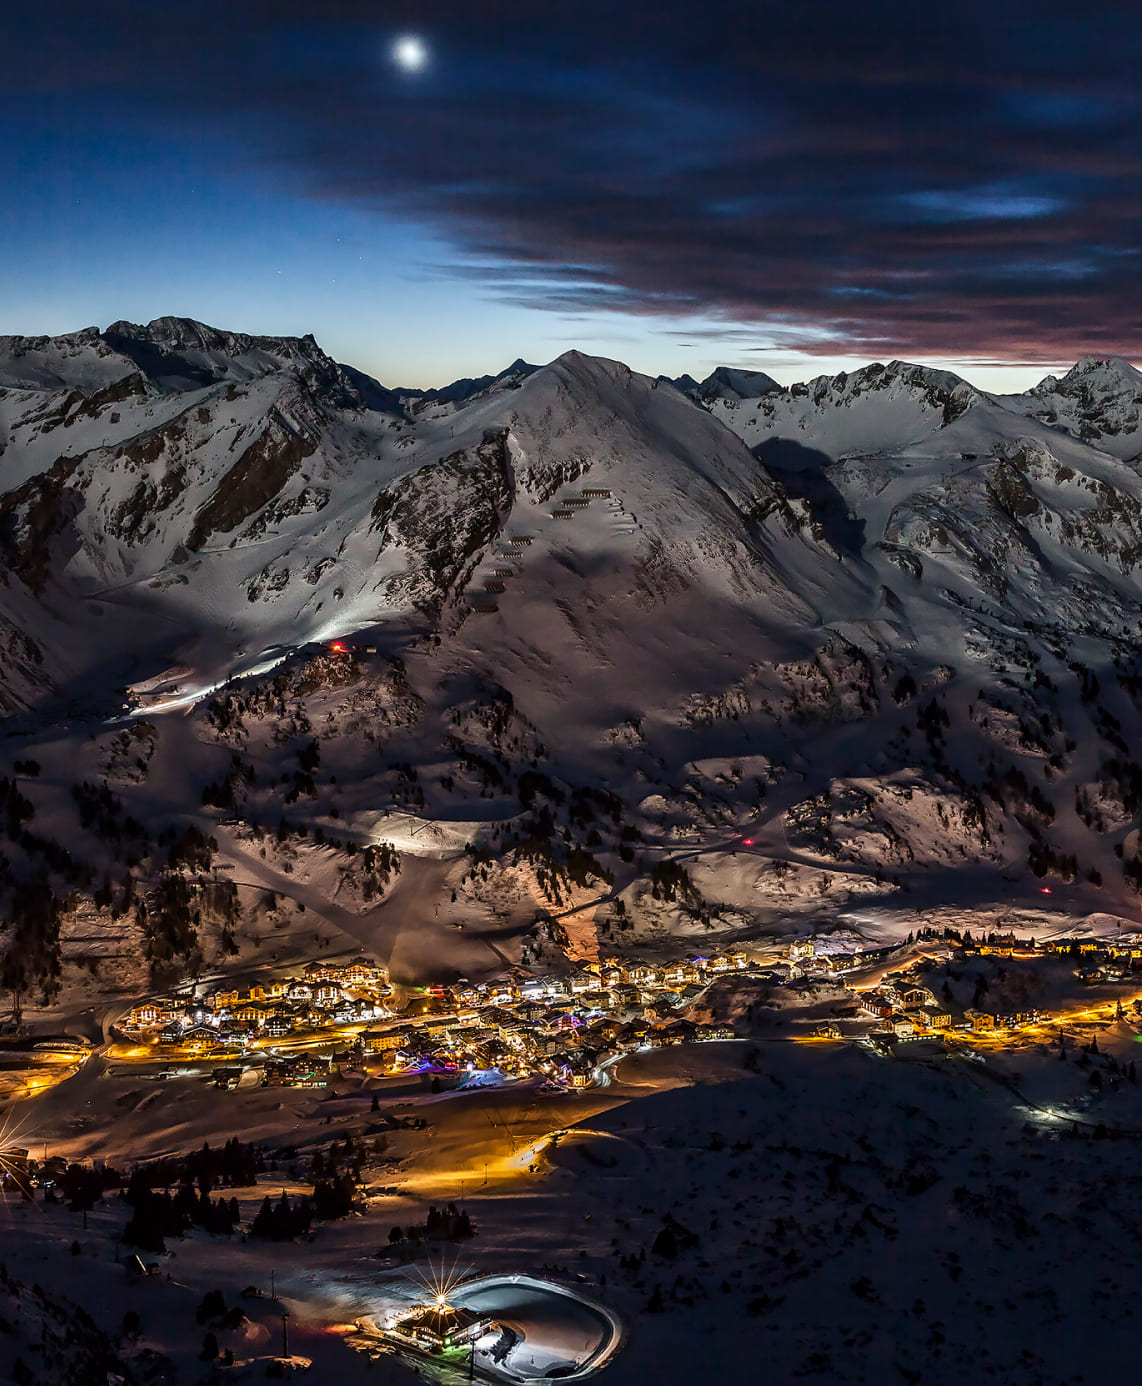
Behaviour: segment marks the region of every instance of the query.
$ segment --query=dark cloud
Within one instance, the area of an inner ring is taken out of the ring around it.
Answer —
[[[1142,12],[1133,4],[967,0],[953,8],[881,3],[622,4],[436,0],[432,6],[291,0],[230,5],[65,4],[50,0],[0,34],[0,88],[6,101],[70,101],[77,121],[128,117],[172,130],[214,131],[221,161],[248,157],[276,168],[302,193],[437,224],[471,259],[456,272],[483,277],[493,295],[570,312],[605,308],[664,317],[682,312],[753,325],[764,339],[810,351],[1054,361],[1088,351],[1141,355],[1142,122],[1136,75],[1142,52]],[[388,61],[388,45],[403,30],[422,34],[433,54],[427,70],[412,77]]]

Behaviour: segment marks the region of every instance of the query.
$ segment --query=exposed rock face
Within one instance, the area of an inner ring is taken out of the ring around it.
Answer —
[[[392,544],[405,549],[408,565],[404,574],[392,583],[389,594],[431,616],[438,616],[448,596],[496,537],[511,506],[514,483],[504,436],[494,435],[471,452],[459,452],[426,467],[379,492],[372,509],[373,527],[380,535],[381,551]]]
[[[223,476],[210,500],[199,511],[187,542],[188,549],[195,552],[215,534],[231,532],[277,497],[286,483],[297,471],[302,461],[316,450],[316,443],[289,428],[281,418],[273,417],[265,430],[241,455],[232,468]]]

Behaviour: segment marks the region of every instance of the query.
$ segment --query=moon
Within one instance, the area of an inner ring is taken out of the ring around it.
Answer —
[[[405,35],[396,40],[392,49],[393,59],[400,68],[408,72],[418,72],[426,66],[429,57],[428,50],[423,40],[414,35]]]

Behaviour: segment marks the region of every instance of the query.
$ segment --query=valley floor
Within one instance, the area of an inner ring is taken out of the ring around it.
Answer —
[[[388,1184],[362,1215],[319,1225],[313,1239],[281,1244],[193,1233],[171,1243],[155,1277],[131,1278],[120,1238],[129,1210],[112,1194],[87,1216],[6,1196],[2,1258],[9,1275],[80,1303],[113,1335],[128,1309],[140,1313],[143,1338],[125,1352],[140,1380],[207,1381],[195,1308],[212,1288],[247,1312],[249,1325],[217,1337],[241,1361],[278,1351],[283,1306],[288,1309],[290,1351],[313,1359],[316,1382],[410,1381],[410,1365],[380,1345],[370,1327],[438,1278],[525,1274],[581,1291],[622,1320],[623,1348],[604,1370],[610,1382],[692,1382],[712,1369],[745,1377],[760,1368],[775,1382],[822,1376],[837,1381],[1075,1383],[1117,1373],[1132,1351],[1142,1194],[1134,1177],[1142,1100],[1138,1086],[1091,1089],[1091,1066],[1128,1063],[1139,1037],[1124,1020],[1100,1030],[1096,1057],[1035,1042],[1001,1053],[945,1055],[902,1044],[891,1058],[845,1044],[748,1041],[673,1048],[629,1056],[611,1069],[611,1086],[583,1093],[548,1094],[532,1082],[452,1094],[385,1092],[388,1112],[423,1116],[427,1129],[390,1135]],[[260,1089],[215,1095],[194,1079],[174,1080],[144,1098],[93,1066],[24,1110],[23,1144],[93,1154],[116,1164],[235,1135],[305,1147],[377,1128],[366,1091],[300,1092]],[[469,1211],[477,1235],[404,1264],[388,1245],[390,1227],[423,1221],[427,1207],[452,1201]],[[234,1190],[246,1226],[266,1193],[301,1190],[286,1157],[254,1187]],[[34,1363],[34,1345],[15,1334],[0,1338],[0,1380],[11,1379],[15,1356]],[[461,1381],[461,1368],[417,1362],[417,1369]],[[266,1297],[241,1299],[249,1285]]]

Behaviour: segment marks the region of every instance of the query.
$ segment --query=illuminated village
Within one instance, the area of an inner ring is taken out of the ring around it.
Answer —
[[[1066,938],[1045,942],[992,935],[974,942],[922,936],[912,944],[857,952],[836,952],[811,940],[793,944],[762,964],[738,951],[661,966],[630,960],[585,965],[565,975],[509,976],[485,982],[405,988],[392,986],[385,969],[368,959],[308,964],[299,973],[249,986],[194,987],[136,1004],[116,1024],[122,1040],[112,1054],[120,1060],[208,1061],[219,1088],[236,1088],[246,1075],[269,1086],[321,1087],[349,1075],[425,1072],[446,1083],[542,1077],[561,1087],[590,1088],[609,1061],[637,1050],[748,1037],[751,1025],[688,1018],[713,985],[759,984],[783,988],[793,1037],[856,1040],[880,1046],[909,1041],[1012,1043],[1108,1005],[1121,1018],[1126,988],[1142,986],[1142,944]],[[1045,961],[1080,990],[1056,1007],[998,1011],[985,1003],[957,1005],[933,974],[968,957],[1007,960],[1010,967]],[[825,1019],[813,1019],[820,984],[836,993]]]
[[[620,962],[584,967],[569,974],[394,990],[384,968],[368,960],[310,963],[300,974],[242,988],[195,989],[149,1000],[133,1007],[117,1025],[131,1045],[130,1056],[208,1057],[219,1062],[215,1074],[220,1087],[236,1086],[247,1062],[260,1061],[260,1074],[267,1085],[323,1086],[334,1074],[372,1070],[390,1074],[418,1068],[448,1075],[496,1071],[507,1078],[543,1075],[574,1088],[590,1087],[602,1062],[640,1047],[735,1038],[732,1025],[694,1023],[676,1014],[703,993],[710,980],[747,971],[747,955],[736,952],[664,967]]]

